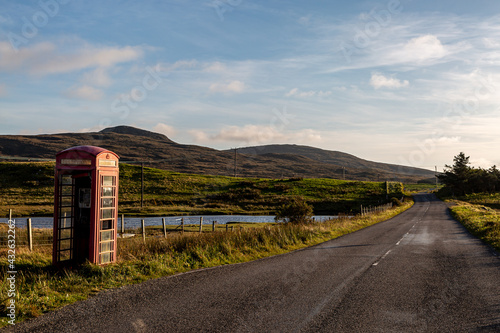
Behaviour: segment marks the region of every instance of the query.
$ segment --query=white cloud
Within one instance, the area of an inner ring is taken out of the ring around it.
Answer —
[[[112,84],[112,80],[109,76],[106,69],[101,67],[89,72],[84,74],[82,80],[85,83],[90,85],[94,85],[102,87],[108,87]]]
[[[163,134],[170,138],[171,136],[175,136],[177,134],[177,130],[172,126],[163,123],[159,123],[153,127],[153,131],[154,131],[158,133]]]
[[[89,45],[84,43],[75,47],[70,51],[63,51],[57,47],[54,43],[46,42],[40,43],[15,51],[8,42],[0,42],[0,71],[10,72],[20,70],[36,75],[44,75],[62,73],[67,73],[89,68],[108,67],[121,63],[139,59],[143,54],[143,50],[139,47],[126,46],[124,47],[101,47]]]
[[[372,74],[370,81],[370,85],[372,85],[375,89],[384,88],[396,89],[406,87],[409,85],[409,81],[405,80],[403,81],[390,77],[391,78],[383,76],[385,75],[374,73],[376,74]]]
[[[422,62],[426,60],[433,59],[441,58],[447,55],[448,52],[441,42],[436,36],[432,35],[426,35],[411,39],[404,47],[404,54],[408,60],[413,60],[418,62]]]
[[[457,136],[450,137],[444,136],[441,137],[433,139],[428,139],[424,140],[424,143],[429,145],[433,144],[446,145],[450,145],[458,143],[461,141],[461,137]]]
[[[192,69],[198,67],[199,63],[195,60],[179,60],[172,64],[165,63],[161,63],[157,64],[155,70],[158,72],[169,72],[181,69]]]
[[[92,101],[96,101],[102,99],[104,95],[102,91],[93,87],[86,85],[79,87],[70,89],[63,94],[67,97],[75,99],[80,99]]]
[[[332,91],[301,91],[297,88],[294,88],[284,95],[287,97],[294,97],[292,96],[298,97],[302,97],[302,98],[318,96],[319,97],[324,97],[328,96],[332,94]]]
[[[294,143],[306,143],[308,144],[321,141],[321,136],[319,132],[311,129],[305,129],[290,133],[284,133],[273,126],[253,125],[246,125],[244,126],[228,126],[220,130],[218,133],[210,135],[202,131],[193,130],[189,132],[196,142],[204,143],[211,142],[229,142],[241,144],[283,143],[287,142]]]
[[[213,93],[242,93],[245,89],[245,85],[243,82],[236,80],[226,84],[215,83],[211,85],[210,86],[209,90]]]
[[[227,66],[223,64],[220,62],[212,62],[214,63],[209,63],[205,65],[204,72],[213,73],[225,73],[228,71]]]
[[[200,143],[204,143],[208,142],[212,140],[207,133],[204,132],[200,130],[187,130],[188,134],[192,137],[195,142]]]
[[[486,158],[480,157],[482,158],[472,158],[471,156],[470,160],[470,164],[474,167],[480,167],[486,169],[488,169],[494,165],[496,164],[490,160]]]
[[[312,17],[312,14],[309,14],[309,15],[301,17],[298,19],[298,23],[302,25],[307,26],[309,25]]]
[[[496,40],[492,38],[485,37],[481,39],[483,40],[482,41],[484,46],[489,49],[497,49],[500,47],[500,43]]]

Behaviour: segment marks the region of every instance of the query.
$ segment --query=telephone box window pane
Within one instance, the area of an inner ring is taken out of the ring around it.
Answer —
[[[102,196],[105,197],[112,197],[113,195],[113,187],[103,187],[102,190]]]
[[[101,254],[100,257],[100,263],[110,263],[111,261],[111,253],[108,252],[108,253]]]
[[[73,225],[73,220],[70,216],[70,218],[63,218],[59,219],[59,228],[71,228]]]
[[[71,196],[65,196],[61,197],[61,206],[64,207],[71,207],[73,202],[73,197]]]
[[[114,206],[114,199],[112,198],[103,198],[102,201],[102,207],[105,208],[113,208]]]
[[[71,186],[62,186],[61,189],[61,195],[66,196],[71,196],[73,191],[73,187]]]
[[[98,252],[111,252],[113,249],[113,242],[105,242],[100,244],[100,251]]]
[[[62,175],[61,178],[61,183],[64,185],[72,185],[73,183],[73,179],[71,175]]]
[[[72,259],[71,256],[71,250],[65,250],[67,251],[63,251],[59,252],[59,261],[71,260]]]
[[[113,239],[113,230],[110,230],[106,231],[101,231],[101,242],[108,241]]]
[[[72,207],[62,207],[60,210],[60,217],[62,218],[67,217],[71,217],[72,215]]]
[[[102,209],[102,214],[101,219],[112,219],[114,216],[114,209]]]
[[[101,221],[101,230],[107,230],[112,229],[113,221],[114,220],[103,220],[105,221]]]
[[[72,235],[72,229],[70,228],[66,228],[68,229],[61,229],[60,232],[59,238],[60,240],[67,239],[71,239]]]
[[[102,179],[102,186],[114,186],[115,184],[115,177],[113,176],[103,176]]]
[[[60,240],[59,243],[59,250],[64,251],[62,250],[67,250],[71,249],[71,239],[67,240]]]

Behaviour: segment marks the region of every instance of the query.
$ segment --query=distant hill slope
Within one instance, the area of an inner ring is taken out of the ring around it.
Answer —
[[[195,145],[185,145],[174,142],[164,135],[128,126],[118,126],[97,132],[83,133],[66,133],[46,135],[0,135],[0,159],[7,156],[54,159],[57,152],[73,146],[84,145],[99,146],[116,152],[121,158],[122,162],[136,162],[145,161],[145,165],[174,171],[201,174],[234,175],[234,151],[229,150],[223,151]],[[434,176],[432,171],[421,169],[367,161],[345,153],[324,150],[307,146],[287,145],[270,145],[238,149],[236,158],[236,172],[238,176],[270,178],[291,177],[324,178],[342,178],[344,166],[346,170],[346,179],[379,181],[388,180],[413,182]]]
[[[306,157],[318,162],[332,164],[338,166],[349,168],[364,169],[379,170],[382,172],[387,172],[410,175],[416,175],[424,177],[433,177],[433,172],[428,170],[398,165],[375,162],[370,161],[359,158],[353,155],[337,151],[330,151],[308,146],[287,144],[281,145],[267,145],[242,148],[237,150],[244,154],[262,155],[277,154],[287,154]]]

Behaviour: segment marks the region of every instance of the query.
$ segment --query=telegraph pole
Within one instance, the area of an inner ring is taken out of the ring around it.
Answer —
[[[438,185],[437,170],[437,166],[435,166],[435,182],[436,188]]]
[[[234,148],[234,177],[236,177],[237,173],[237,148]]]
[[[144,162],[141,162],[141,209],[143,206],[144,188]]]

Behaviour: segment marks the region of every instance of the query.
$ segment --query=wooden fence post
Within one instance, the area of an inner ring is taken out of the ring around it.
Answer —
[[[28,217],[27,222],[28,240],[29,250],[32,251],[33,249],[32,231],[32,227],[31,218],[29,218]]]
[[[125,221],[124,223],[124,214],[122,214],[121,217],[121,230],[122,236],[123,238],[124,230],[125,230],[124,225]]]
[[[142,234],[144,243],[146,242],[146,238],[145,223],[144,219],[142,219],[141,222],[142,230]]]
[[[163,230],[165,239],[167,236],[166,225],[165,218],[162,218]]]
[[[182,216],[181,221],[181,226],[182,232],[183,234],[185,230],[184,227],[184,219]]]
[[[228,227],[229,227],[227,223],[226,224],[226,233],[228,231]]]
[[[215,225],[217,222],[216,221],[212,221],[212,231],[215,232]]]
[[[12,209],[9,209],[9,221],[12,221]]]
[[[200,217],[199,234],[200,233],[202,233],[203,227],[202,228],[203,221],[203,217]]]

